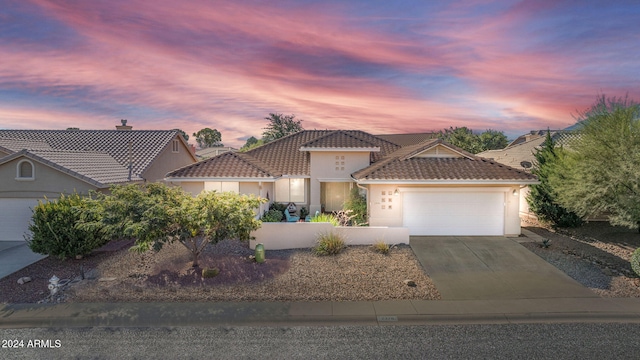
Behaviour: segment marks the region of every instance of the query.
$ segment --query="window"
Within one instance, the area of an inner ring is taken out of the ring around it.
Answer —
[[[345,156],[335,156],[335,171],[344,171],[345,169]]]
[[[33,180],[35,179],[34,170],[34,166],[32,162],[28,160],[21,160],[17,165],[16,174],[16,180]]]
[[[300,179],[293,178],[291,179],[281,179],[276,181],[276,197],[274,201],[283,203],[294,202],[301,203],[305,202],[305,179],[299,178]]]
[[[175,139],[174,139],[172,143],[172,152],[174,153],[178,153],[179,151],[179,140]]]

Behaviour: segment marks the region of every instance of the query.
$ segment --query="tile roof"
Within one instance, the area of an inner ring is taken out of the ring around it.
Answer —
[[[374,135],[377,137],[391,142],[397,144],[401,146],[406,146],[415,145],[431,139],[437,138],[438,132],[428,132],[426,133],[421,133],[399,134],[386,134]]]
[[[302,145],[302,148],[328,148],[326,149],[339,148],[364,149],[379,148],[379,145],[355,135],[360,135],[362,134],[357,134],[339,130],[340,131],[334,131],[312,140]]]
[[[0,147],[10,150],[10,151],[15,152],[25,149],[52,149],[50,145],[46,141],[40,140],[35,140],[14,138],[0,137]]]
[[[352,174],[353,178],[360,181],[385,181],[390,180],[419,182],[442,181],[495,181],[500,182],[513,181],[536,182],[536,177],[528,173],[491,161],[478,157],[459,148],[446,143],[439,139],[433,139],[420,144],[405,147],[391,154],[379,162]],[[457,158],[434,158],[415,157],[420,153],[438,145],[442,145],[460,154]]]
[[[29,150],[25,149],[0,159],[0,165],[23,156],[38,162],[45,164],[79,179],[92,184],[99,188],[105,188],[110,184],[119,183],[123,183],[131,181],[142,181],[145,180],[133,173],[130,181],[128,168],[119,163],[108,154],[104,153],[88,151],[50,150]]]
[[[487,150],[476,155],[483,157],[517,169],[529,171],[530,167],[528,168],[521,166],[526,162],[533,165],[535,158],[534,153],[543,145],[546,140],[546,131],[541,131],[536,134],[528,134],[528,140],[525,139],[525,135],[518,138],[519,140],[513,142],[503,149],[497,150]],[[552,131],[551,136],[556,146],[562,146],[567,147],[573,141],[579,137],[579,133],[566,131]]]
[[[53,150],[65,150],[99,152],[108,154],[123,166],[127,166],[129,162],[129,143],[132,147],[132,165],[134,174],[142,174],[146,169],[176,135],[177,130],[50,130],[0,130],[0,139],[20,139],[31,148],[33,144],[48,144]]]
[[[274,178],[281,175],[276,171],[271,169],[267,169],[265,165],[261,164],[249,155],[244,153],[232,152],[227,152],[222,154],[176,170],[167,174],[166,178],[266,178]]]
[[[365,132],[354,130],[305,130],[271,142],[243,153],[226,153],[177,170],[167,174],[167,178],[243,178],[247,177],[264,178],[276,178],[284,175],[295,176],[310,176],[310,156],[308,152],[299,150],[304,147],[325,148],[364,148],[369,149],[373,147],[381,148],[379,152],[374,152],[371,158],[375,161],[400,148],[400,146],[374,136]]]

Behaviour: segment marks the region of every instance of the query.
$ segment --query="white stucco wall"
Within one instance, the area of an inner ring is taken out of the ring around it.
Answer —
[[[317,235],[334,231],[343,235],[347,245],[371,245],[379,241],[383,241],[388,244],[409,244],[409,229],[405,228],[385,227],[335,227],[328,223],[318,223],[298,222],[296,223],[263,223],[261,227],[251,234],[255,239],[250,241],[250,245],[251,249],[255,249],[255,245],[259,243],[263,244],[266,250],[276,250],[300,248],[310,248],[316,245]]]
[[[310,200],[309,209],[311,214],[321,210],[321,182],[353,182],[350,174],[365,167],[369,166],[370,156],[370,152],[330,151],[310,151]]]

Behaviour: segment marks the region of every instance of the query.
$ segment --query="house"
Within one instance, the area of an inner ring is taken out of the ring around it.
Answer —
[[[80,193],[85,195],[91,190],[106,191],[111,184],[141,183],[148,181],[162,181],[167,172],[186,165],[195,163],[196,159],[187,144],[177,131],[133,130],[124,124],[115,130],[0,130],[0,230],[0,241],[21,241],[28,228],[33,206],[46,197],[50,199],[58,198],[62,194]]]
[[[487,150],[476,155],[523,171],[530,172],[535,163],[535,158],[534,154],[542,147],[546,139],[547,130],[537,130],[520,136],[509,144],[504,149],[494,150]],[[574,131],[570,131],[566,130],[551,130],[550,133],[552,139],[556,146],[566,146],[579,135]],[[525,186],[520,193],[520,216],[526,218],[535,218],[535,214],[530,211],[526,198],[529,192],[529,188]]]
[[[236,151],[238,150],[232,147],[216,146],[214,147],[213,147],[198,149],[195,152],[196,156],[198,160],[202,160],[215,156],[219,155],[223,153],[232,151]]]
[[[519,194],[521,187],[537,183],[535,176],[499,163],[478,157],[438,139],[424,139],[418,142],[401,144],[357,130],[304,130],[243,153],[229,152],[167,173],[165,180],[181,186],[194,195],[206,190],[227,191],[257,195],[279,203],[293,203],[298,208],[305,207],[311,212],[340,210],[351,189],[356,188],[367,197],[370,226],[407,227],[411,235],[520,235]],[[259,212],[269,208],[265,203]]]

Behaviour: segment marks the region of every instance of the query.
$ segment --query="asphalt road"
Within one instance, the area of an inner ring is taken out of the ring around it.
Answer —
[[[476,359],[481,358],[502,359],[633,359],[640,355],[640,328],[638,324],[583,324],[530,324],[421,326],[265,327],[226,327],[214,328],[196,327],[174,328],[82,328],[60,329],[16,329],[0,330],[0,359],[147,359],[317,359],[327,358],[334,359]],[[28,345],[47,345],[51,347],[32,348]],[[10,343],[16,347],[6,347]]]

